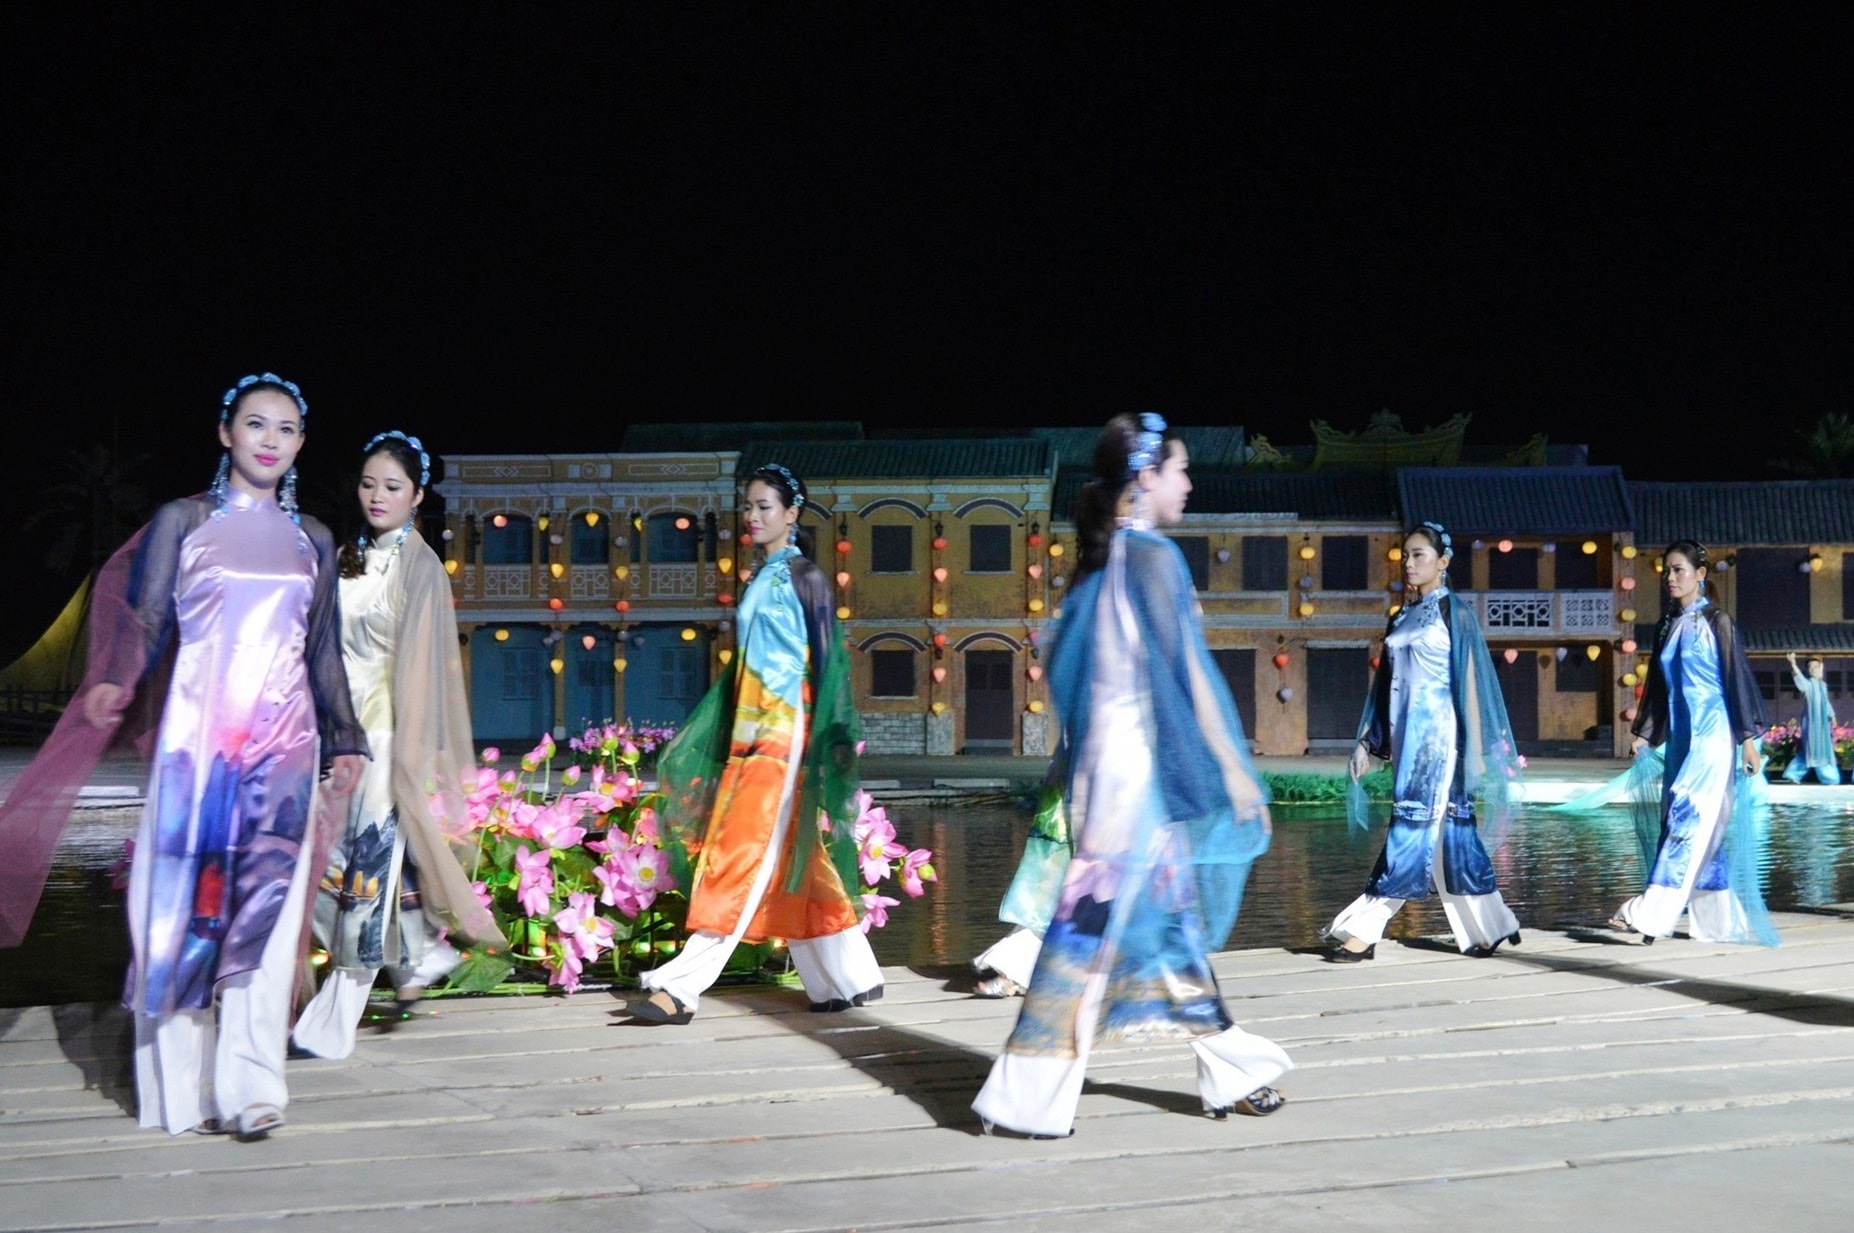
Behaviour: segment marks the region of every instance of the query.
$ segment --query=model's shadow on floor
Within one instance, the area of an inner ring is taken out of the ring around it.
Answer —
[[[133,1070],[133,1025],[128,1012],[118,1003],[67,1003],[51,1007],[0,1010],[0,1037],[11,1037],[23,1015],[44,1012],[49,1014],[61,1052],[83,1077],[83,1088],[109,1098],[129,1117],[136,1116]]]
[[[1575,952],[1531,953],[1503,948],[1498,957],[1544,970],[1605,979],[1627,985],[1648,986],[1705,1003],[1815,1026],[1854,1027],[1854,999],[1763,988],[1729,981],[1697,978],[1642,963],[1615,964],[1606,953],[1601,962],[1587,962],[1577,958]],[[1586,937],[1579,931],[1566,931],[1573,940],[1593,942],[1605,946],[1641,947],[1633,936],[1592,929]],[[1653,953],[1655,959],[1677,959],[1688,942],[1678,937],[1660,940]]]

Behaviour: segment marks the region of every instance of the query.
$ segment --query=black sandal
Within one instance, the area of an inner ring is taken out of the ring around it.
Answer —
[[[658,989],[650,998],[627,1006],[626,1010],[633,1020],[644,1023],[663,1025],[684,1025],[691,1022],[694,1012],[672,994]],[[654,1001],[655,993],[660,993],[671,1002],[673,1010],[666,1010]]]

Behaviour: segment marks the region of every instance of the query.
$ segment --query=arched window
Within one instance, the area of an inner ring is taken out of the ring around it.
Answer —
[[[527,516],[511,513],[491,515],[483,523],[482,560],[485,565],[515,564],[532,564],[534,556],[534,535],[532,522]]]

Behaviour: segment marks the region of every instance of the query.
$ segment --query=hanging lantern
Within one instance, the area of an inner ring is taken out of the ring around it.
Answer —
[[[1623,558],[1633,560],[1638,554],[1638,550],[1634,544],[1624,544],[1620,550]]]
[[[1561,663],[1567,659],[1569,652],[1567,647],[1560,646],[1555,648],[1553,654],[1555,659]]]
[[[621,656],[613,659],[612,663],[614,670],[619,673],[623,673],[626,669],[628,665],[628,661]]]
[[[1557,543],[1548,541],[1540,545],[1540,551],[1547,555],[1555,555],[1557,548]]]
[[[851,542],[846,538],[841,538],[836,543],[836,552],[840,555],[848,555],[851,551]]]
[[[596,511],[589,510],[585,513],[584,518],[587,526],[596,528],[600,521],[601,515]]]
[[[1033,664],[1026,670],[1028,679],[1034,682],[1040,680],[1043,674],[1043,670],[1040,665]]]
[[[1638,648],[1638,644],[1636,640],[1632,638],[1622,640],[1620,648],[1624,654],[1634,654]]]
[[[498,642],[505,642],[509,640],[510,632],[507,628],[498,628],[494,633],[494,639]]]
[[[1278,651],[1273,657],[1273,663],[1279,669],[1285,670],[1288,666],[1290,662],[1290,657],[1288,653],[1284,651]]]
[[[1066,580],[1062,575],[1057,575],[1051,578],[1051,587],[1059,589],[1066,585]]]
[[[1027,567],[1027,574],[1032,579],[1041,579],[1043,572],[1042,565],[1033,563]]]
[[[441,532],[440,538],[445,542],[451,542],[454,538],[454,532],[448,527]]]
[[[580,640],[583,649],[590,651],[596,646],[597,640],[596,636],[589,634],[584,634]]]
[[[1033,613],[1038,613],[1042,612],[1045,606],[1044,601],[1040,598],[1033,597],[1029,601],[1027,606],[1029,611]]]
[[[1506,663],[1510,665],[1516,663],[1518,657],[1518,653],[1517,649],[1509,647],[1504,650],[1503,657]]]
[[[459,563],[455,559],[444,561],[444,567],[448,575],[454,576],[458,573],[459,567]]]
[[[947,669],[943,666],[935,666],[932,670],[932,675],[935,682],[939,683],[945,680],[947,673]]]
[[[1047,553],[1052,557],[1059,558],[1063,556],[1065,551],[1061,542],[1052,542]]]
[[[1594,662],[1600,657],[1601,651],[1601,647],[1596,644],[1591,644],[1586,647],[1586,655],[1589,660]]]
[[[931,542],[932,548],[936,551],[944,551],[948,546],[948,540],[942,535],[936,535]]]
[[[548,600],[548,608],[557,612],[564,608],[564,601],[558,597],[553,597]]]
[[[838,571],[835,577],[836,582],[839,588],[844,588],[849,586],[851,582],[851,574],[847,571]]]
[[[1645,684],[1638,684],[1634,690],[1634,696],[1638,701],[1644,696],[1645,688]]]
[[[550,517],[544,514],[539,516],[536,523],[537,529],[544,532],[548,530],[550,525]]]
[[[690,529],[691,525],[691,520],[686,516],[678,516],[674,521],[674,526],[676,530],[683,531]]]
[[[622,599],[614,603],[614,609],[618,612],[623,613],[628,612],[630,605],[628,600]]]
[[[716,566],[718,573],[725,575],[733,571],[734,562],[731,557],[723,556],[717,559]]]
[[[838,620],[848,620],[851,616],[851,609],[846,605],[840,605],[836,610],[836,616]]]
[[[630,574],[630,567],[624,563],[614,567],[613,573],[615,578],[622,581],[628,578]]]
[[[491,522],[493,526],[499,529],[508,527],[508,520],[506,515],[498,514],[492,517]]]
[[[1598,551],[1598,546],[1594,540],[1585,540],[1581,546],[1581,551],[1586,555],[1593,555]]]
[[[742,531],[737,538],[740,545],[745,546],[751,545],[752,539],[750,532]]]
[[[1279,701],[1285,703],[1291,700],[1294,695],[1292,687],[1283,686],[1275,692]]]
[[[1310,617],[1314,612],[1314,606],[1309,602],[1303,602],[1298,605],[1298,614],[1302,617]]]
[[[734,654],[732,648],[721,648],[717,653],[718,660],[724,666],[730,664]]]
[[[941,631],[933,635],[931,641],[936,648],[944,648],[947,643],[947,635]]]
[[[564,575],[565,569],[564,565],[559,562],[552,562],[549,567],[549,572],[553,578],[558,579]]]
[[[1312,560],[1316,555],[1316,551],[1310,543],[1304,543],[1297,552],[1301,560]]]
[[[1031,700],[1028,704],[1028,710],[1034,714],[1041,714],[1045,708],[1044,703],[1040,700]]]
[[[1498,542],[1497,547],[1502,554],[1510,553],[1514,545],[1512,539],[1503,539]]]
[[[938,616],[945,616],[948,612],[948,606],[945,601],[942,600],[933,602],[932,609],[933,615]]]
[[[1028,537],[1028,544],[1032,547],[1040,547],[1043,542],[1043,536],[1034,530]]]
[[[550,659],[549,664],[550,670],[557,675],[563,671],[564,667],[564,661],[557,657]]]
[[[1217,560],[1221,563],[1227,563],[1232,555],[1228,548],[1219,548],[1216,553]]]
[[[1402,558],[1403,552],[1400,546],[1391,546],[1387,552],[1387,559],[1392,562],[1399,562]]]
[[[1621,683],[1626,687],[1633,688],[1638,682],[1638,677],[1634,671],[1630,671],[1623,674],[1621,678]]]
[[[623,535],[613,536],[613,545],[619,548],[625,548],[628,544],[628,537]]]
[[[1369,665],[1374,672],[1378,670],[1381,662],[1380,657],[1373,655],[1369,661]]]
[[[1809,560],[1809,564],[1812,571],[1817,572],[1821,571],[1824,567],[1824,558],[1819,554],[1813,554]]]
[[[1631,576],[1626,576],[1621,579],[1619,585],[1625,592],[1634,590],[1636,586],[1636,580]]]
[[[932,712],[936,715],[944,713],[946,709],[946,702],[937,700],[932,703],[931,708]]]
[[[1633,722],[1637,716],[1638,713],[1635,707],[1624,708],[1622,716],[1625,722]]]
[[[933,576],[936,582],[943,583],[947,580],[948,572],[944,566],[934,567]]]
[[[1637,616],[1636,609],[1624,607],[1619,613],[1619,617],[1624,624],[1635,623]]]
[[[730,606],[734,601],[734,595],[730,592],[721,592],[717,594],[717,602],[724,606]]]

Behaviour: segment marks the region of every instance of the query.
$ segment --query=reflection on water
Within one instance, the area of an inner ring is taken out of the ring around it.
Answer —
[[[121,894],[111,888],[109,872],[139,816],[136,810],[80,811],[67,833],[32,931],[19,951],[0,951],[0,1006],[112,999],[119,991],[128,952]],[[904,902],[873,938],[878,959],[890,965],[929,965],[964,962],[1007,930],[995,917],[1028,831],[1029,814],[1018,808],[896,804],[888,810],[904,844],[932,848],[941,878],[922,899]],[[1639,888],[1641,878],[1631,819],[1622,809],[1578,820],[1536,810],[1519,814],[1495,860],[1503,895],[1524,926],[1546,928],[1597,924]],[[1254,869],[1231,947],[1313,946],[1322,927],[1362,889],[1383,832],[1354,840],[1341,814],[1294,809],[1278,814],[1273,845]],[[1854,808],[1783,805],[1773,807],[1767,896],[1774,911],[1854,901]],[[1388,930],[1392,937],[1447,933],[1442,911],[1434,897],[1407,905]]]

